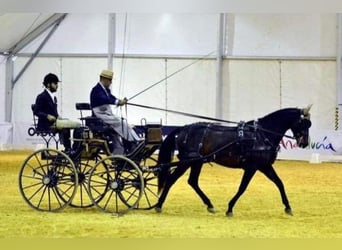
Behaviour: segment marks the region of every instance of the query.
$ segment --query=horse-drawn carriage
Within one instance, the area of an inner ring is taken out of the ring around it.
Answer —
[[[156,162],[153,155],[160,145],[162,141],[161,124],[147,124],[146,120],[140,127],[138,132],[143,139],[133,151],[124,155],[112,155],[114,131],[99,119],[90,115],[85,117],[84,113],[91,108],[88,103],[76,103],[76,109],[80,111],[81,127],[73,131],[73,151],[69,153],[57,149],[59,143],[55,130],[37,131],[36,121],[28,131],[30,135],[39,135],[45,140],[46,148],[37,150],[28,156],[22,164],[19,174],[19,188],[24,199],[32,208],[42,211],[58,211],[69,205],[75,207],[89,207],[94,205],[106,212],[121,214],[134,208],[147,209],[154,207],[158,199],[157,190],[157,178],[156,169],[147,165],[149,161]],[[53,141],[56,145],[53,149],[50,145]]]
[[[86,207],[94,205],[106,212],[121,214],[133,209],[150,209],[154,207],[159,213],[172,185],[190,168],[188,184],[195,190],[206,206],[209,212],[215,212],[214,207],[209,199],[199,187],[198,180],[203,163],[214,162],[226,167],[240,168],[244,170],[240,186],[236,194],[228,203],[227,216],[232,216],[234,205],[246,189],[255,172],[259,170],[277,186],[287,214],[293,214],[283,184],[272,165],[277,156],[281,139],[286,136],[296,140],[298,147],[306,147],[309,142],[310,115],[310,106],[304,109],[294,108],[281,109],[256,120],[236,123],[238,126],[225,126],[215,123],[195,123],[174,129],[163,141],[161,124],[155,125],[143,124],[142,131],[143,141],[134,151],[126,155],[112,155],[111,141],[105,124],[96,118],[90,116],[81,118],[84,123],[74,141],[77,149],[75,154],[69,155],[55,149],[48,148],[35,151],[24,161],[19,174],[19,181],[20,191],[26,202],[35,209],[45,211],[58,211],[68,205],[76,207]],[[82,110],[90,110],[89,104],[77,104],[75,108]],[[173,152],[178,149],[179,162],[172,162]],[[158,159],[153,158],[153,153],[159,149]],[[293,136],[284,135],[287,130],[291,130]],[[46,139],[47,145],[50,140]]]

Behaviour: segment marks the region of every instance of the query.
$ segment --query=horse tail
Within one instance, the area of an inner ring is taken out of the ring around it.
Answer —
[[[165,185],[167,179],[170,174],[170,166],[167,164],[171,163],[172,159],[173,158],[176,145],[176,136],[181,128],[178,128],[174,130],[165,138],[159,149],[158,161],[158,165],[162,164],[166,164],[165,165],[161,165],[160,170],[158,174],[158,193],[159,195],[162,191]]]

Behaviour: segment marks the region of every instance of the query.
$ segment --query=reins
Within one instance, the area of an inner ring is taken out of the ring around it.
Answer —
[[[237,124],[241,124],[241,122],[232,121],[228,120],[221,119],[205,116],[194,114],[178,111],[167,109],[138,104],[132,103],[127,103],[127,105],[135,106],[137,107],[155,110],[167,112],[185,116],[197,118],[202,119],[219,122],[234,124],[239,125]],[[275,135],[282,136],[280,137],[285,137],[291,139],[297,139],[293,136],[291,136],[284,134],[284,135],[267,129],[261,128],[263,127],[258,127],[259,130]],[[256,128],[255,125],[244,124],[246,125],[244,126],[248,126],[252,128]]]

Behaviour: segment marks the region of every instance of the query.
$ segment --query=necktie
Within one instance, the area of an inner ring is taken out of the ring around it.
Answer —
[[[57,98],[58,97],[54,96],[54,103],[57,104]]]

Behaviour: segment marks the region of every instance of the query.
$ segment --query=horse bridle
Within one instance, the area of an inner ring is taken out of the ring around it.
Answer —
[[[254,128],[256,132],[256,130],[258,130],[271,134],[295,140],[297,140],[298,136],[294,135],[292,136],[284,134],[279,133],[268,129],[263,128],[260,126],[258,126],[258,121],[254,121],[253,125],[249,125],[249,126]],[[302,123],[303,121],[307,121],[311,123],[310,118],[310,113],[304,111],[304,110],[305,109],[301,110],[301,115],[299,120],[294,123],[295,124]],[[305,135],[301,135],[302,138]],[[293,125],[292,127],[291,125],[291,131],[292,129]]]
[[[309,128],[310,128],[311,124],[310,115],[309,113],[306,113],[302,111],[301,117],[299,121],[297,121],[294,125],[295,127],[298,123],[300,127],[299,132],[298,130],[296,135],[293,128],[293,125],[292,128],[291,128],[294,134],[295,140],[296,138],[300,143],[304,136],[307,136],[307,133],[303,131],[305,130]]]

